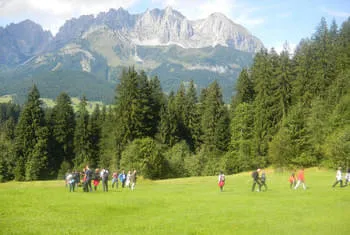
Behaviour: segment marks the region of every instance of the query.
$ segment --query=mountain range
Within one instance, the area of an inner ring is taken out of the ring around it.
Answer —
[[[137,69],[146,71],[149,76],[158,76],[164,92],[176,90],[181,82],[195,81],[198,91],[216,79],[222,86],[225,99],[228,100],[232,95],[234,83],[241,69],[250,65],[256,52],[263,48],[262,42],[240,25],[236,24],[224,15],[220,13],[213,13],[204,19],[196,20],[190,20],[174,9],[168,7],[162,10],[158,9],[148,10],[140,14],[132,14],[121,8],[117,10],[111,9],[107,12],[102,12],[97,15],[86,15],[67,20],[55,36],[30,20],[26,20],[17,24],[12,23],[4,28],[0,26],[0,95],[15,94],[21,98],[34,82],[38,87],[43,97],[54,98],[61,92],[65,91],[72,96],[80,96],[84,94],[91,100],[101,100],[105,102],[112,102],[114,95],[114,89],[121,71],[124,67],[133,66]]]

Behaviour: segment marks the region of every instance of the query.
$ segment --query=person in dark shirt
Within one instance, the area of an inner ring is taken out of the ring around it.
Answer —
[[[107,169],[103,168],[101,172],[102,183],[103,189],[104,192],[108,192],[108,183],[109,171]]]
[[[262,170],[261,173],[260,181],[261,185],[260,189],[263,185],[265,189],[265,191],[266,191],[268,187],[267,188],[266,181],[266,174],[264,170]]]
[[[256,184],[258,184],[259,188],[258,191],[262,190],[261,189],[261,184],[259,179],[259,175],[260,169],[256,169],[258,170],[252,172],[252,175],[251,175],[253,179],[252,192],[254,192]]]
[[[86,166],[85,170],[85,174],[86,182],[85,180],[86,188],[86,192],[90,191],[91,193],[92,191],[92,187],[91,183],[92,179],[92,172],[88,166]]]

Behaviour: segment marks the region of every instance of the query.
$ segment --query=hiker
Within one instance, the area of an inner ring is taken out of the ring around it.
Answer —
[[[114,183],[116,185],[116,189],[118,189],[118,172],[113,172],[112,179],[112,188],[114,188]]]
[[[108,181],[109,171],[107,169],[103,168],[101,172],[102,183],[103,189],[104,192],[108,192]]]
[[[291,177],[290,175],[288,182],[289,180],[290,185],[290,189],[296,185],[296,181],[295,172],[292,172]]]
[[[80,174],[76,169],[73,174],[74,179],[75,183],[75,187],[78,187],[80,183]]]
[[[265,190],[266,191],[268,187],[267,188],[266,181],[266,175],[265,170],[262,170],[260,180],[261,185],[260,188],[263,186],[264,186]]]
[[[126,177],[124,169],[122,169],[122,171],[119,175],[118,177],[122,185],[122,188],[126,187],[125,186]]]
[[[220,173],[218,177],[218,185],[220,189],[221,192],[223,192],[223,188],[225,184],[225,176],[221,170]]]
[[[94,191],[97,191],[97,187],[99,184],[101,179],[100,177],[100,173],[98,167],[97,169],[96,167],[93,181],[94,187]]]
[[[91,183],[92,179],[92,172],[89,167],[88,164],[85,169],[85,184],[84,182],[85,186],[86,192],[90,192],[88,191],[92,192],[92,187]]]
[[[350,169],[349,167],[345,176],[345,186],[347,186],[349,181],[350,181]]]
[[[253,193],[256,185],[257,183],[259,187],[260,188],[256,191],[260,192],[261,188],[261,184],[259,180],[259,175],[260,169],[255,170],[257,171],[253,171],[251,175],[253,179],[252,191]]]
[[[301,168],[299,172],[298,173],[297,179],[298,179],[296,186],[293,188],[296,189],[300,186],[301,183],[303,185],[303,189],[306,190],[305,179],[304,172],[304,168]]]
[[[137,178],[136,174],[137,174],[136,170],[134,169],[133,173],[132,173],[130,178],[131,188],[132,192],[135,188],[136,184],[136,178]]]
[[[75,186],[75,180],[72,173],[68,173],[66,177],[66,181],[69,186],[69,192],[74,192]]]
[[[338,169],[336,173],[336,182],[332,185],[333,189],[338,183],[340,183],[340,187],[343,187],[342,174],[341,169],[343,168],[339,167],[338,168]]]
[[[129,170],[126,177],[125,185],[126,187],[130,187],[131,186],[130,183],[131,171]]]

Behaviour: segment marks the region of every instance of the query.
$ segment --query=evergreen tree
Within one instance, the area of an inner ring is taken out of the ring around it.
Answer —
[[[70,163],[72,163],[74,156],[74,142],[75,120],[75,116],[70,97],[65,93],[61,93],[56,100],[56,104],[52,110],[52,116],[50,122],[50,127],[52,135],[52,141],[50,141],[50,166],[51,170],[56,172],[56,173],[63,161]]]
[[[232,104],[233,109],[239,104],[244,102],[246,103],[250,103],[254,101],[255,95],[254,88],[254,84],[248,72],[248,69],[244,68],[241,72],[238,78],[236,85],[236,95],[234,96],[234,100]]]
[[[19,122],[16,129],[15,149],[16,153],[16,163],[15,176],[17,180],[32,180],[43,179],[45,176],[48,159],[47,147],[48,134],[48,130],[45,125],[44,112],[41,106],[40,95],[36,86],[34,85],[29,93],[27,102],[25,103],[23,111],[20,116]]]
[[[75,157],[73,161],[75,166],[75,167],[80,169],[82,167],[86,164],[90,164],[92,157],[90,137],[89,128],[88,130],[89,118],[89,114],[86,108],[87,104],[87,101],[85,96],[83,96],[79,104],[78,110],[76,114],[76,126],[74,136],[74,147]]]
[[[211,84],[207,90],[205,98],[202,109],[201,125],[203,134],[202,138],[204,146],[208,151],[213,151],[218,150],[223,151],[227,150],[228,139],[229,133],[229,128],[228,113],[224,105],[222,98],[222,93],[220,87],[216,81]]]
[[[184,124],[187,130],[188,136],[186,141],[192,151],[194,151],[199,148],[200,144],[200,116],[198,108],[198,102],[197,95],[195,87],[193,80],[191,80],[185,99],[186,99],[185,103],[184,112]]]
[[[90,145],[91,143],[91,161],[89,162],[91,166],[96,166],[97,168],[97,165],[100,161],[100,150],[101,132],[103,120],[99,105],[96,105],[95,109],[94,109],[92,114],[90,116],[88,125],[89,141]]]
[[[233,116],[231,123],[231,140],[229,148],[229,153],[228,157],[233,159],[228,160],[225,167],[229,172],[238,172],[251,169],[253,166],[255,167],[259,165],[256,162],[254,151],[253,139],[254,135],[254,119],[253,121],[254,114],[254,110],[252,104],[247,103],[243,102],[238,105],[234,111]]]
[[[180,141],[178,133],[178,118],[176,110],[175,98],[173,93],[170,93],[168,100],[167,105],[162,108],[160,114],[161,119],[159,129],[160,139],[161,143],[166,144],[169,146],[173,146],[174,145],[178,142]]]

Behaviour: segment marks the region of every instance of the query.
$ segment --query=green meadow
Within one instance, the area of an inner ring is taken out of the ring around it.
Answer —
[[[296,190],[290,190],[288,180],[289,172],[276,173],[272,170],[267,170],[267,181],[269,188],[264,192],[251,192],[252,181],[249,173],[244,173],[226,176],[226,183],[224,192],[220,192],[217,183],[217,176],[188,178],[152,181],[139,179],[134,192],[126,188],[117,190],[110,188],[109,193],[103,193],[100,185],[97,192],[89,193],[83,193],[80,187],[77,192],[71,193],[65,188],[63,181],[12,182],[0,184],[0,234],[319,234],[350,234],[350,186],[331,188],[335,178],[335,172],[315,168],[305,170],[306,183],[308,188],[304,191],[301,187]]]

